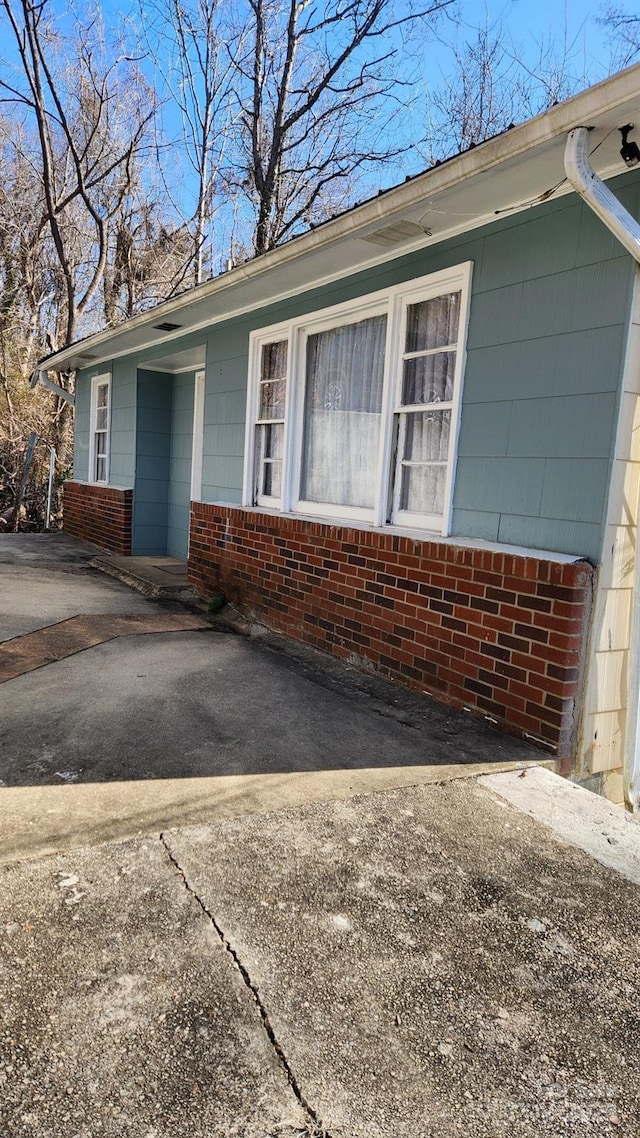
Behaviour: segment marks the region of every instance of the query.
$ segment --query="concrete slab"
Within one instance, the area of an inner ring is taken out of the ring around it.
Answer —
[[[238,636],[229,615],[214,623],[180,605],[153,602],[89,567],[95,548],[54,535],[0,535],[1,603],[22,636],[6,641],[0,651],[12,677],[0,687],[0,860],[34,856],[108,839],[158,831],[162,826],[220,819],[361,792],[456,776],[465,767],[476,772],[541,760],[541,754],[532,747],[485,729],[475,720],[275,636]]]
[[[180,598],[195,597],[195,591],[187,580],[187,563],[175,558],[156,556],[134,556],[126,557],[110,554],[99,554],[92,559],[91,565],[104,573],[121,581],[146,596],[157,598]]]
[[[164,842],[186,883],[221,931],[253,986],[298,1086],[327,1134],[335,1138],[553,1138],[640,1134],[640,1035],[638,1013],[638,888],[477,785],[466,780],[370,796],[164,835]]]
[[[252,994],[218,935],[175,871],[158,839],[86,852],[4,871],[0,920],[0,1131],[7,1138],[183,1138],[293,1136],[305,1134],[308,1116],[291,1089],[285,1067],[269,1040]]]
[[[445,784],[378,793],[84,850],[3,870],[0,922],[0,1132],[11,1138],[301,1138],[556,1138],[636,1138],[640,1131],[638,980],[638,889],[471,779]]]
[[[301,663],[259,641],[211,632],[175,632],[158,637],[124,636],[11,680],[0,688],[0,777],[7,786],[59,784],[58,771],[67,771],[73,781],[85,782],[262,774],[453,763],[535,761],[541,754],[520,741],[485,730],[473,719],[385,686],[373,696],[360,686],[360,676],[342,667],[325,671],[321,662]],[[384,702],[382,692],[397,703]]]
[[[0,684],[36,669],[77,654],[97,645],[121,636],[157,634],[171,631],[210,630],[210,623],[204,617],[189,613],[158,612],[127,614],[93,614],[74,617],[4,642],[0,643]]]

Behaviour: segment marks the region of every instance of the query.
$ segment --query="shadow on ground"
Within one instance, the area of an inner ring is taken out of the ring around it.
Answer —
[[[446,709],[424,696],[417,696],[303,649],[285,651],[286,642],[272,636],[262,640],[203,630],[152,635],[122,636],[15,678],[2,686],[3,710],[0,726],[0,779],[7,786],[261,774],[437,764],[517,761],[541,758],[540,752],[517,740],[494,733],[464,713]]]

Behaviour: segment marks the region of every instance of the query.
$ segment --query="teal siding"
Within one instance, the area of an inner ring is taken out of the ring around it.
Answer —
[[[633,261],[576,195],[568,195],[461,236],[212,327],[207,335],[203,499],[233,504],[241,502],[249,333],[259,328],[358,297],[468,260],[474,262],[461,426],[454,497],[453,534],[599,558],[614,441],[622,365],[630,309]],[[176,422],[171,463],[176,475],[176,498],[168,508],[176,545],[185,531],[174,510],[182,510],[187,466],[186,425]],[[640,214],[640,175],[627,172],[610,185],[635,216]],[[172,342],[172,350],[180,351],[203,341],[201,331]],[[118,477],[126,472],[125,425],[118,427],[124,441],[117,462]],[[77,416],[79,428],[86,414],[79,396]],[[77,470],[82,468],[82,445],[76,449]],[[138,441],[142,442],[147,430],[138,425]],[[125,407],[124,379],[118,407]]]
[[[93,376],[111,373],[111,403],[109,483],[115,487],[127,489],[133,487],[135,472],[136,405],[136,365],[127,359],[102,364],[78,373],[76,380],[76,399],[74,461],[74,477],[81,480],[89,480],[88,458],[89,460],[91,383]]]
[[[183,559],[187,558],[190,500],[195,373],[177,374],[173,380],[173,387],[169,479],[167,537],[167,554]]]
[[[138,370],[136,380],[138,404],[136,442],[137,453],[134,491],[132,548],[135,555],[166,554],[169,486],[172,398],[173,376],[145,370]]]
[[[631,293],[632,261],[589,210],[572,195],[427,250],[413,254],[212,329],[208,340],[203,495],[208,500],[235,503],[241,501],[248,338],[253,330],[469,260],[474,264],[463,403],[454,499],[453,534],[599,558]],[[613,186],[637,216],[640,185],[637,178]]]
[[[91,372],[79,371],[76,376],[75,393],[73,478],[88,482],[89,474],[88,470],[90,429]]]

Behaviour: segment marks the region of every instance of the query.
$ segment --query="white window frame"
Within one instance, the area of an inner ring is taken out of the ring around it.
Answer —
[[[253,379],[248,385],[248,406],[246,423],[245,456],[243,483],[243,502],[246,498],[254,505],[281,510],[289,509],[289,496],[286,490],[289,476],[290,430],[290,393],[292,374],[293,339],[290,324],[280,324],[250,335],[249,374]],[[283,441],[282,495],[274,496],[261,494],[258,489],[258,478],[260,462],[258,435],[260,426],[265,425],[265,420],[259,420],[259,411],[263,348],[267,345],[287,341],[287,365],[285,379],[285,403]]]
[[[92,376],[91,383],[90,426],[89,459],[89,482],[98,485],[105,485],[109,483],[110,467],[110,448],[112,405],[112,377],[110,372]],[[99,432],[97,428],[98,390],[102,386],[107,386],[108,391],[107,418],[107,426],[105,430]],[[97,433],[105,433],[105,479],[97,479],[96,474],[96,461],[97,457],[96,444],[96,437]]]
[[[191,501],[201,501],[202,494],[204,428],[205,370],[197,371],[194,378],[194,394],[192,444],[191,478],[190,493]]]
[[[359,523],[379,528],[390,525],[399,529],[423,530],[444,535],[450,534],[471,291],[472,262],[465,263],[338,305],[293,320],[257,330],[250,337],[243,496],[243,506],[273,509],[279,512]],[[299,497],[304,429],[306,346],[308,337],[322,331],[359,321],[385,313],[387,318],[380,433],[377,466],[375,504],[371,509],[305,501]],[[399,509],[396,448],[399,416],[407,409],[400,407],[406,314],[409,306],[451,292],[461,292],[453,397],[442,409],[451,411],[447,472],[442,517],[411,513]],[[288,351],[281,498],[267,498],[256,494],[256,431],[262,350],[265,345],[287,339]]]

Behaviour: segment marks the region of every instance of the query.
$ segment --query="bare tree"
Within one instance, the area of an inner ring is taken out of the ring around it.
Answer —
[[[509,125],[533,116],[573,93],[588,81],[582,72],[573,65],[573,49],[565,40],[562,44],[538,42],[526,51],[512,42],[500,21],[492,24],[487,20],[483,26],[467,30],[467,34],[449,44],[450,62],[445,68],[441,84],[427,90],[426,108],[427,128],[421,151],[430,163],[469,148],[507,129]]]
[[[228,25],[228,14],[224,0],[139,0],[141,23],[144,29],[149,52],[154,58],[158,81],[157,85],[167,120],[178,120],[177,139],[158,144],[160,171],[164,169],[167,155],[171,155],[170,169],[164,171],[164,180],[175,214],[182,218],[182,232],[190,234],[192,246],[189,261],[189,277],[195,286],[205,279],[215,255],[211,230],[219,199],[219,175],[226,151],[232,140],[233,112],[231,96],[231,80],[234,70],[227,45],[232,33]],[[182,156],[186,168],[176,187],[176,152]],[[236,35],[236,48],[243,42],[242,28]],[[184,207],[184,199],[193,203],[192,208]]]
[[[53,22],[51,0],[0,0],[0,9],[15,43],[10,61],[0,60],[0,152],[4,168],[0,197],[0,435],[16,442],[6,452],[15,459],[31,428],[55,446],[64,468],[70,454],[71,412],[68,402],[43,392],[26,399],[27,379],[38,359],[108,322],[115,322],[183,287],[186,252],[182,233],[162,201],[145,162],[156,99],[140,73],[139,61],[106,36],[100,21],[90,15],[76,22],[65,36]],[[73,377],[60,375],[59,384],[70,389]]]
[[[413,25],[431,28],[437,15],[449,6],[450,0],[434,0],[421,7],[385,0],[323,0],[313,5],[301,0],[247,0],[242,40],[233,42],[235,96],[239,106],[239,140],[242,148],[226,171],[230,189],[248,194],[255,210],[253,249],[259,255],[291,236],[302,226],[326,218],[329,202],[334,210],[343,204],[357,174],[395,160],[407,149],[407,142],[394,140],[391,122],[405,98],[400,61],[403,37]]]
[[[640,55],[640,15],[611,4],[606,7],[600,22],[606,30],[610,43],[612,56],[611,61],[611,71],[626,67],[636,61]]]
[[[65,325],[61,332],[61,344],[71,343],[78,334],[79,321],[91,307],[103,279],[109,252],[109,224],[130,189],[133,163],[144,142],[146,129],[153,115],[153,100],[134,63],[122,55],[108,60],[102,30],[96,19],[78,23],[72,45],[67,42],[50,19],[50,0],[0,0],[6,14],[21,65],[15,78],[0,75],[0,90],[4,102],[19,106],[36,131],[44,200],[44,216],[54,247],[65,289]]]

